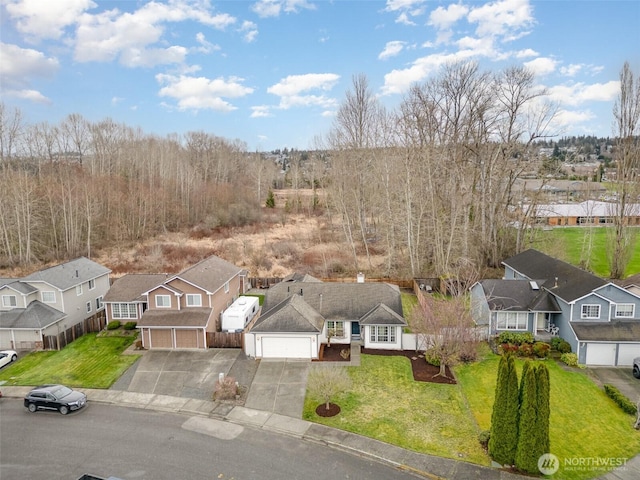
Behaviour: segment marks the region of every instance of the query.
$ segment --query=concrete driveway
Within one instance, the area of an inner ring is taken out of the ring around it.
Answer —
[[[640,380],[633,377],[631,365],[623,367],[589,367],[589,371],[599,385],[609,384],[614,386],[630,400],[635,403],[640,400]]]

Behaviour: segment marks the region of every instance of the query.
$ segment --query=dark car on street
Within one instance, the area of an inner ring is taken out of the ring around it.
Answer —
[[[633,364],[633,373],[634,377],[640,379],[640,357],[638,357],[634,359]]]
[[[81,392],[72,390],[72,389],[63,385],[54,384],[52,385],[42,385],[37,387],[30,391],[24,399],[24,406],[32,413],[40,409],[45,410],[55,410],[65,415],[71,411],[79,410],[87,404],[87,398],[85,394]]]

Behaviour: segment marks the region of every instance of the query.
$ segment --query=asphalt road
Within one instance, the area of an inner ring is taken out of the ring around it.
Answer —
[[[389,480],[418,478],[412,473],[332,448],[287,436],[212,419],[97,404],[90,404],[83,410],[63,416],[56,412],[27,413],[19,399],[0,399],[0,479],[5,480],[75,480],[87,473],[106,478],[112,476],[125,480],[175,480],[220,479],[224,480],[355,479]]]

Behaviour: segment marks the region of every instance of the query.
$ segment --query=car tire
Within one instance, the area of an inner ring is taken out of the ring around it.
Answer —
[[[11,362],[13,362],[17,360],[17,356],[15,353],[11,358]]]
[[[30,403],[28,406],[28,411],[32,413],[35,413],[37,411],[37,407],[35,403]]]
[[[60,414],[65,415],[67,415],[69,412],[69,410],[67,406],[63,405],[64,406],[60,406],[59,410]]]
[[[633,374],[635,378],[639,378],[640,380],[640,368],[636,365],[634,365],[633,370]]]

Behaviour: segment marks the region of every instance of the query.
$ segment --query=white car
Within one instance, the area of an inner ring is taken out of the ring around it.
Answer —
[[[17,360],[17,352],[16,352],[12,350],[3,350],[1,351],[0,352],[0,368]]]

